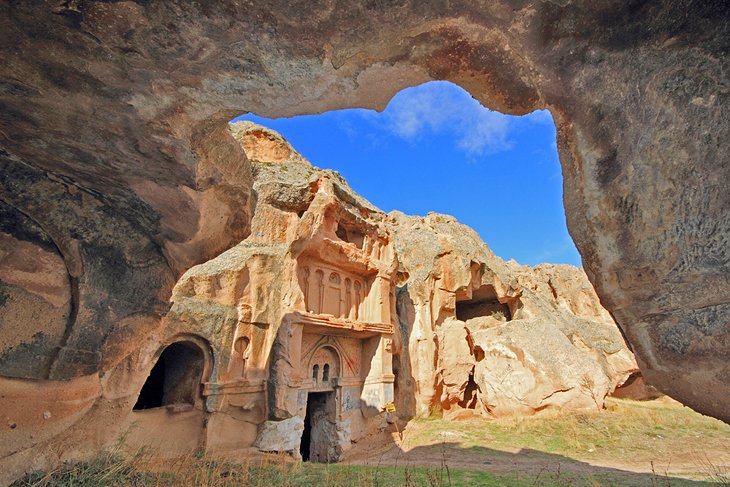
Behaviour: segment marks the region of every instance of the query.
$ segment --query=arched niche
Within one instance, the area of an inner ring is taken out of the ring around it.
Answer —
[[[308,369],[311,373],[315,386],[326,386],[332,384],[333,379],[340,377],[341,371],[341,362],[340,355],[336,348],[329,345],[322,345],[312,355],[308,365]]]
[[[165,407],[170,407],[187,409],[202,404],[201,384],[209,374],[210,354],[209,347],[205,341],[197,337],[185,336],[177,339],[162,348],[146,380],[141,389],[133,410],[137,411]]]

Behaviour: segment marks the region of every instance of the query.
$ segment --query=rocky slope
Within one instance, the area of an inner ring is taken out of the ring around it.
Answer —
[[[424,218],[407,216],[395,211],[388,216],[389,228],[395,238],[401,272],[409,277],[397,291],[400,353],[399,385],[404,409],[426,415],[435,407],[456,416],[468,413],[490,416],[529,414],[549,408],[601,408],[605,397],[636,368],[633,356],[626,347],[617,327],[599,301],[582,270],[568,265],[541,265],[534,268],[503,261],[492,253],[474,231],[446,215],[430,214]]]

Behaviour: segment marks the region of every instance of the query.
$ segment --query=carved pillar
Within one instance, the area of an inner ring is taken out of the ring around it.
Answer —
[[[284,319],[279,329],[272,348],[271,357],[271,367],[268,381],[269,419],[278,420],[288,419],[298,412],[296,395],[297,389],[301,383],[301,349],[302,325],[293,324]]]
[[[350,279],[346,277],[345,282],[345,295],[344,318],[352,319],[353,315],[352,302],[352,294],[351,290],[352,284]]]
[[[316,276],[317,298],[316,307],[314,307],[312,311],[317,314],[321,313],[324,308],[325,286],[324,277],[324,273],[320,268],[316,272]]]
[[[360,320],[360,308],[362,301],[362,285],[357,279],[354,283],[354,320]]]
[[[309,287],[310,273],[310,269],[307,265],[303,270],[302,287],[304,298],[305,306],[305,310],[310,311],[311,309],[309,297]]]
[[[393,390],[394,376],[392,372],[392,337],[380,335],[364,341],[364,350],[371,350],[370,366],[369,371],[364,383],[361,398],[366,409],[369,409],[371,413],[380,411],[385,404],[394,400]],[[365,411],[366,415],[370,415]]]

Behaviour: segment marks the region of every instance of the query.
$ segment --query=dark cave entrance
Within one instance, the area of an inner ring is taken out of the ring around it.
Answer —
[[[456,312],[456,318],[462,321],[466,321],[475,317],[490,316],[501,321],[508,321],[512,319],[512,314],[508,305],[499,302],[494,286],[489,285],[483,285],[472,293],[471,299],[460,299],[457,293]]]
[[[141,390],[137,401],[133,409],[138,410],[151,409],[166,406],[193,406],[200,393],[200,383],[204,368],[204,354],[197,344],[187,341],[180,341],[166,347],[155,364]]]
[[[335,448],[335,424],[334,417],[335,399],[333,390],[328,392],[312,392],[308,394],[305,419],[304,420],[304,429],[300,445],[300,452],[303,461],[308,461],[320,463],[329,463],[337,460]]]

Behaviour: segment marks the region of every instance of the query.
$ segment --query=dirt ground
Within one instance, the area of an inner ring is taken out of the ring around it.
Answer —
[[[452,469],[479,470],[538,479],[542,476],[587,479],[623,485],[700,485],[710,481],[730,486],[730,425],[698,414],[666,398],[641,403],[625,400],[609,400],[606,411],[537,416],[529,418],[506,420],[471,419],[456,421],[433,419],[412,420],[406,424],[399,422],[401,435],[395,431],[395,425],[360,441],[346,456],[343,462],[359,465],[376,465],[447,466]]]

